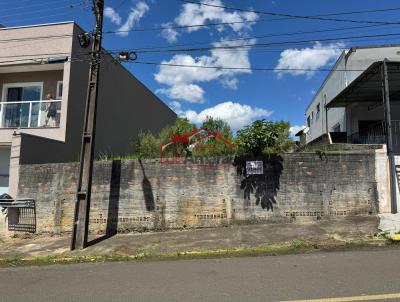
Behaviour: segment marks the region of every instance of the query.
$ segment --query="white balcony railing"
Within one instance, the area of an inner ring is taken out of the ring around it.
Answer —
[[[0,102],[0,128],[42,128],[51,127],[49,128],[59,127],[60,123],[61,100],[41,100],[37,101],[4,102]]]

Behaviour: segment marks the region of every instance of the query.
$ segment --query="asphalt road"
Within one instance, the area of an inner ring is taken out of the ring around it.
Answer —
[[[203,260],[188,260],[161,262],[127,263],[107,263],[10,268],[0,269],[0,301],[108,301],[164,301],[227,301],[231,302],[242,301],[278,301],[337,298],[332,300],[317,300],[322,301],[400,301],[400,249],[386,249],[382,250],[336,252],[281,256]]]

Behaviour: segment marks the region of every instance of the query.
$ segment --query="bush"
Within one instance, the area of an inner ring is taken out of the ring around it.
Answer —
[[[146,132],[140,131],[135,145],[135,153],[138,157],[139,158],[155,158],[159,157],[160,149],[160,143],[159,139],[155,137],[152,133],[148,131]]]
[[[236,154],[242,155],[276,154],[288,151],[292,147],[294,143],[289,137],[290,123],[281,121],[275,122],[262,120],[258,120],[243,129],[238,131],[235,139],[233,135],[232,131],[228,123],[222,119],[207,117],[201,126],[205,130],[218,132],[226,139],[235,143],[236,148],[233,150],[224,143],[213,138],[207,139],[197,145],[198,148],[194,149],[193,154],[186,144],[176,144],[175,149],[177,154],[189,156],[219,156]],[[185,118],[178,118],[175,123],[162,129],[157,137],[150,132],[140,132],[135,144],[135,151],[134,155],[139,158],[155,158],[159,157],[161,145],[167,143],[173,135],[180,134],[191,134],[196,127]],[[165,151],[165,156],[173,156],[171,148]]]
[[[266,154],[274,154],[284,152],[292,148],[293,142],[289,137],[290,123],[282,121],[276,122],[261,120],[257,120],[250,125],[237,132],[236,142],[238,146],[238,154],[244,154],[259,155],[263,153]]]

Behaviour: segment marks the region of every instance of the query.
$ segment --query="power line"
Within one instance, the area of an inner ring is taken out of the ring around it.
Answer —
[[[308,34],[316,33],[331,32],[349,30],[354,29],[375,28],[387,25],[365,25],[363,26],[359,26],[339,28],[334,28],[319,30],[308,31],[298,32],[293,32],[272,34],[268,34],[255,36],[251,36],[244,38],[228,39],[223,41],[235,41],[246,40],[254,38],[259,39],[257,38],[262,38],[280,36],[290,36]],[[63,34],[61,35],[42,36],[34,37],[29,37],[10,39],[0,40],[0,43],[17,42],[34,40],[41,39],[48,39],[68,37],[74,37],[70,34]],[[193,43],[179,44],[174,46],[186,46],[210,44],[218,42],[219,41],[209,41],[211,42]],[[119,31],[110,31],[103,34],[114,34],[119,33]],[[166,46],[155,47],[151,46],[145,48],[166,48],[171,46]],[[150,30],[161,30],[165,28],[153,28]],[[138,30],[140,31],[149,29],[135,29],[130,31]],[[215,23],[215,25],[220,24],[229,24],[227,23]],[[201,26],[199,25],[191,25],[194,26]]]
[[[138,61],[133,61],[131,62],[126,62],[126,63],[146,65],[167,66],[171,67],[194,68],[212,69],[229,70],[237,70],[260,71],[322,71],[320,72],[327,71],[332,71],[332,69],[324,68],[317,69],[307,68],[271,68],[249,67],[234,67],[224,66],[226,67],[218,66],[191,65],[179,64],[165,63]],[[30,58],[14,60],[4,61],[0,61],[0,67],[2,67],[2,64],[7,63],[25,62],[28,61],[39,62],[47,60],[52,57],[38,57],[34,58]],[[89,59],[75,58],[70,58],[67,62],[86,62],[90,61]],[[361,72],[366,70],[364,69],[346,69],[348,70],[340,69],[334,70],[338,72],[341,71],[357,71]]]
[[[52,1],[47,1],[49,2],[42,2],[31,5],[25,5],[22,7],[14,7],[2,9],[2,12],[4,12],[16,10],[23,10],[34,7],[38,7],[46,5],[47,7],[49,4],[53,4],[56,2]],[[61,2],[71,2],[71,0],[59,0],[57,4],[59,4]]]
[[[169,67],[192,68],[212,69],[225,70],[235,70],[258,71],[272,71],[276,72],[283,71],[293,71],[316,72],[363,72],[368,69],[343,69],[321,68],[285,68],[263,67],[251,67],[229,66],[196,65],[178,64],[163,62],[136,61],[135,61],[128,61],[124,63],[146,65],[165,66]],[[6,63],[11,63],[31,61],[35,62],[40,63],[49,59],[53,57],[37,57],[35,58],[30,58],[2,61],[0,59],[0,67],[9,66],[11,65],[3,65]],[[67,60],[69,62],[88,62],[91,60],[87,57],[83,58],[84,57],[75,56],[77,57],[72,57]],[[105,60],[104,58],[101,60]]]
[[[301,15],[294,15],[285,13],[269,12],[257,10],[252,10],[239,8],[207,3],[185,0],[176,0],[185,3],[195,4],[203,6],[218,8],[243,12],[249,12],[264,15],[274,16],[281,17],[285,17],[285,19],[274,19],[277,20],[285,20],[286,18],[291,19],[296,19],[319,20],[324,21],[347,22],[352,23],[373,24],[383,24],[387,25],[394,24],[400,24],[400,22],[373,21],[365,20],[338,19],[334,18],[327,18],[323,17],[324,15],[309,16]],[[331,14],[327,14],[326,16],[333,15]],[[347,14],[353,13],[355,12],[349,12]],[[345,14],[347,13],[340,13]],[[339,14],[334,14],[337,15]]]
[[[32,11],[26,11],[18,13],[6,15],[0,15],[0,18],[5,19],[12,17],[24,15],[30,15],[33,13],[42,13],[50,11],[64,9],[77,7],[86,5],[82,2],[77,2],[66,6],[56,7],[38,10]]]
[[[342,37],[334,38],[330,38],[315,40],[316,39],[310,40],[284,41],[277,42],[263,43],[254,43],[238,45],[216,46],[209,47],[191,48],[183,48],[155,49],[135,49],[123,50],[128,51],[136,52],[140,54],[153,53],[185,52],[206,51],[238,50],[247,51],[253,48],[258,49],[262,48],[267,48],[286,45],[293,45],[306,44],[312,42],[342,41],[343,40],[373,38],[394,37],[400,37],[400,34],[396,33],[392,33],[390,34],[367,35],[361,36]],[[48,53],[42,54],[22,55],[18,55],[0,56],[0,58],[24,57],[30,57],[40,55],[64,55],[69,53],[63,53]],[[109,50],[108,52],[112,54],[118,53],[122,50]],[[81,54],[85,54],[87,52],[81,52]],[[338,48],[343,49],[339,47]]]
[[[210,47],[188,48],[175,48],[156,50],[148,49],[150,50],[142,50],[132,49],[129,51],[134,51],[140,53],[152,53],[175,52],[182,52],[205,51],[209,51],[221,49],[248,49],[254,47],[266,47],[286,45],[292,45],[309,43],[322,42],[328,42],[348,40],[368,38],[372,38],[393,37],[400,36],[400,33],[391,33],[387,34],[367,35],[360,36],[340,37],[335,38],[317,39],[304,40],[290,41],[284,41],[265,43],[256,43],[237,45],[215,46]]]
[[[253,48],[257,49],[264,48],[268,48],[287,45],[299,45],[311,43],[316,42],[321,42],[351,40],[355,39],[357,40],[369,38],[377,38],[381,39],[385,37],[399,37],[400,34],[396,33],[391,33],[387,34],[368,35],[358,36],[347,36],[331,38],[321,39],[300,40],[294,41],[283,41],[264,43],[252,43],[237,45],[214,46],[210,47],[188,48],[169,48],[153,49],[151,48],[123,50],[126,51],[130,51],[139,53],[143,54],[148,53],[160,53],[183,52],[215,51],[232,50],[239,51],[237,50],[247,51]],[[31,55],[11,55],[5,57],[29,57],[34,56],[39,54],[35,54]],[[52,53],[48,54],[43,55],[54,55],[69,54],[67,53]],[[122,50],[111,50],[108,52],[116,54]],[[5,47],[1,48],[4,49]]]
[[[338,72],[353,71],[362,72],[367,69],[338,69],[322,68],[318,69],[310,68],[272,68],[250,67],[230,67],[224,66],[226,67],[215,66],[193,65],[178,64],[168,63],[164,63],[137,61],[127,62],[133,64],[149,65],[166,66],[172,67],[193,68],[215,69],[224,70],[236,70],[259,71],[295,71],[326,72],[331,71]]]
[[[316,33],[333,32],[338,31],[355,29],[364,28],[381,27],[383,25],[370,25],[366,26],[360,26],[340,28],[320,30],[297,32],[280,33],[274,34],[266,34],[262,35],[250,36],[243,38],[229,39],[223,40],[224,42],[245,41],[245,40],[258,39],[270,37],[292,36]],[[172,46],[176,47],[187,46],[208,45],[218,43],[222,41],[208,41],[206,42],[192,43],[176,44]],[[168,49],[172,47],[171,45],[163,46],[157,46],[151,46],[143,47],[139,48],[135,48],[135,51],[146,50],[164,49]]]

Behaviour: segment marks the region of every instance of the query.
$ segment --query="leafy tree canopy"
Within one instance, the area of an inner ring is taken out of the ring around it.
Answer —
[[[207,116],[205,120],[203,122],[201,126],[201,128],[209,131],[215,131],[219,132],[222,136],[228,139],[231,139],[233,135],[232,136],[232,132],[231,128],[228,123],[224,120],[219,118],[215,118],[208,116]]]
[[[294,143],[289,137],[290,124],[284,121],[274,122],[262,120],[258,120],[238,131],[234,139],[232,131],[228,123],[222,119],[207,117],[205,121],[202,123],[201,128],[211,131],[218,131],[225,139],[232,140],[236,145],[236,150],[232,150],[223,143],[214,139],[208,139],[198,145],[199,148],[193,150],[193,154],[187,150],[189,146],[180,145],[176,145],[175,149],[178,154],[182,154],[200,156],[205,156],[228,155],[235,153],[239,155],[251,154],[254,155],[277,153],[288,151]],[[173,125],[165,127],[157,136],[149,132],[140,132],[135,145],[135,154],[140,158],[158,158],[160,150],[160,145],[167,143],[174,134],[191,134],[195,126],[186,118],[178,118]]]
[[[236,141],[239,149],[238,152],[244,154],[259,155],[263,153],[278,153],[287,151],[292,146],[292,142],[289,136],[290,123],[282,121],[275,122],[263,120],[258,120],[241,130],[238,131]]]

